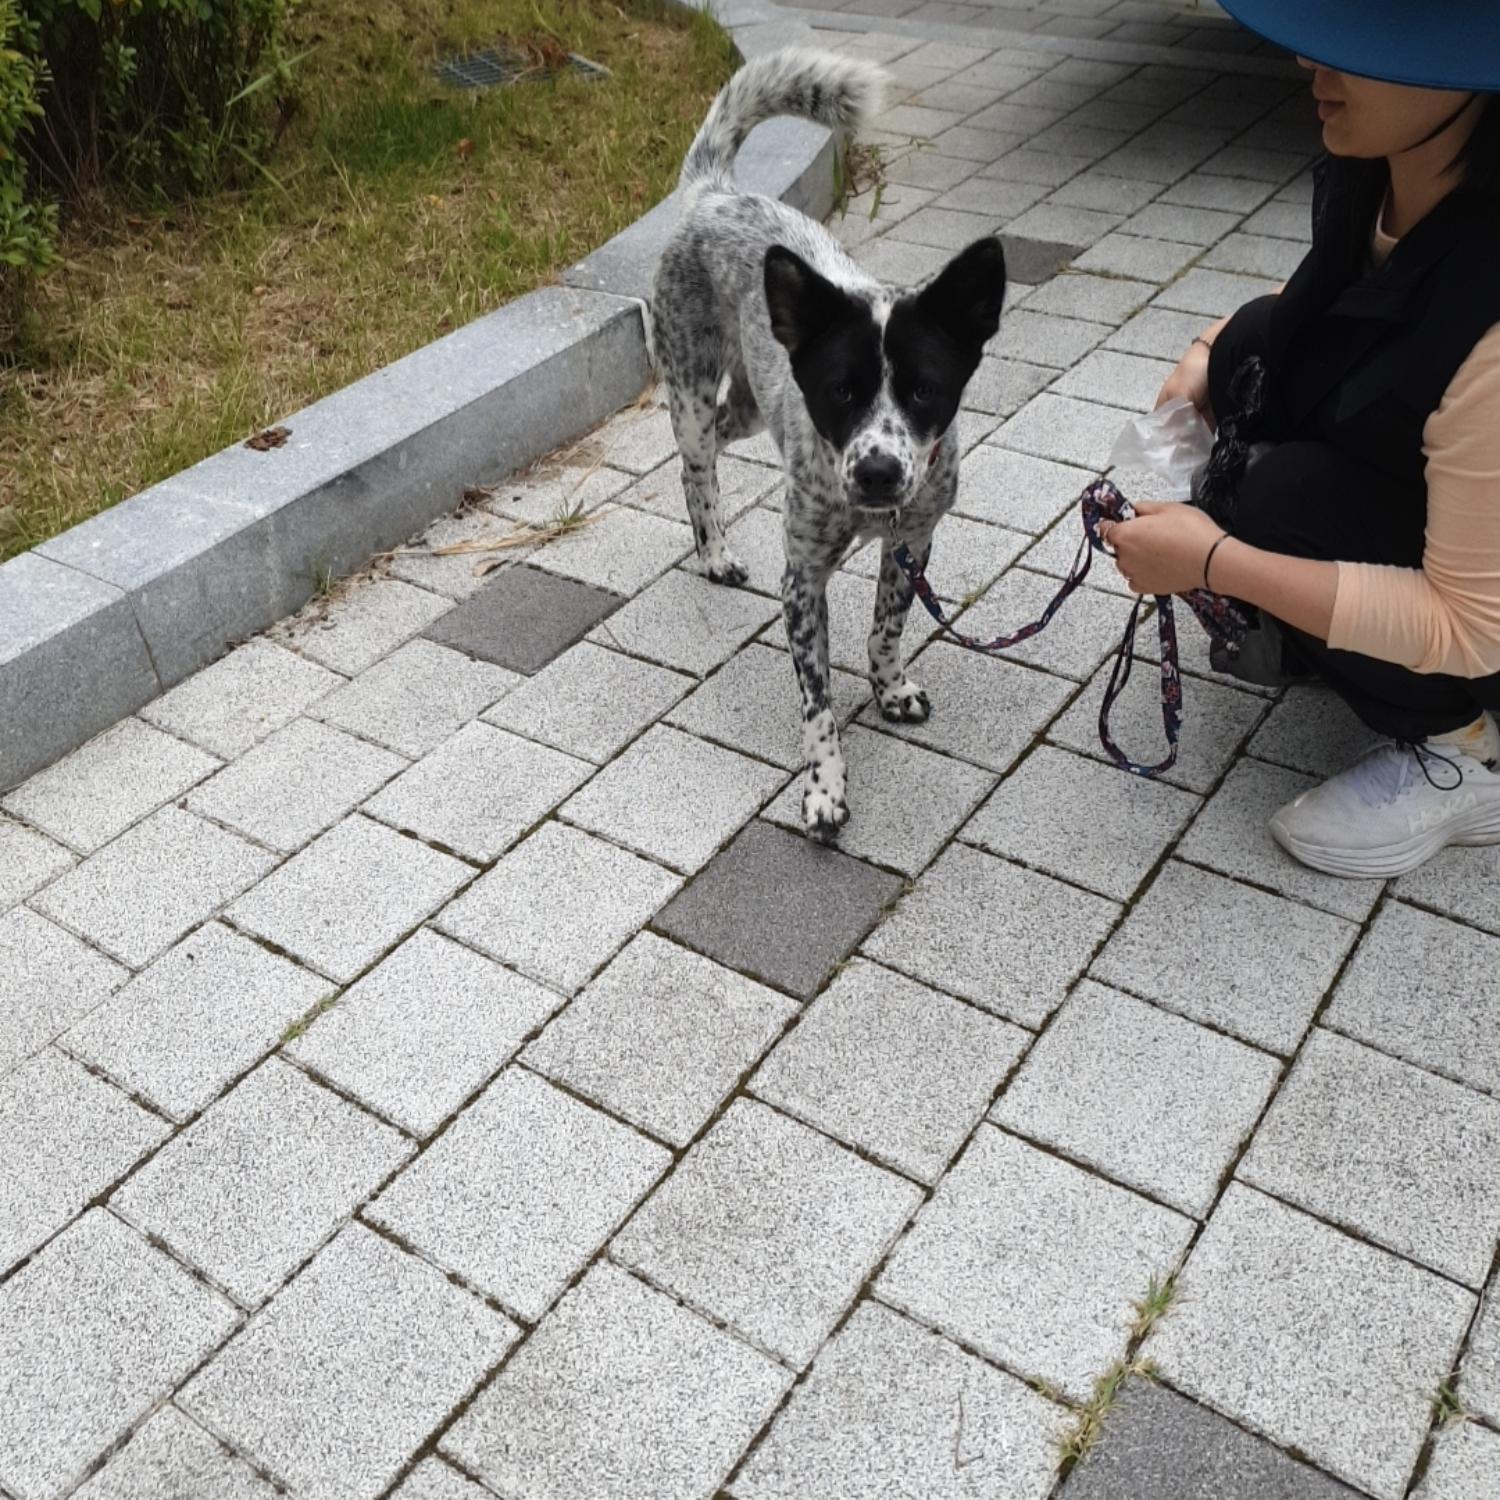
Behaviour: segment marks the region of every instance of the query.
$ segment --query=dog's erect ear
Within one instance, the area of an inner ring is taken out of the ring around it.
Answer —
[[[794,252],[782,245],[772,245],[765,253],[764,284],[773,335],[793,358],[812,340],[850,314],[853,305],[847,295]]]
[[[974,242],[952,259],[917,298],[920,310],[961,343],[980,346],[997,332],[1006,286],[1004,252],[999,238],[991,235]]]

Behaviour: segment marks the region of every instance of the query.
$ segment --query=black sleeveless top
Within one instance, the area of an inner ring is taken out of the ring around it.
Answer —
[[[1325,158],[1315,173],[1312,247],[1277,299],[1271,318],[1260,418],[1250,424],[1252,438],[1282,441],[1295,438],[1328,441],[1353,461],[1415,488],[1425,502],[1423,428],[1454,376],[1482,336],[1500,320],[1500,200],[1456,189],[1398,241],[1384,265],[1372,268],[1369,245],[1388,181],[1384,164]]]

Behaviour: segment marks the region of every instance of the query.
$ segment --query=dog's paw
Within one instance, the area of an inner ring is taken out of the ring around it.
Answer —
[[[929,718],[931,710],[930,701],[925,691],[911,679],[906,678],[893,686],[877,690],[880,709],[885,720],[896,722],[923,722]]]
[[[849,809],[842,793],[809,779],[804,791],[802,806],[803,825],[808,836],[820,842],[830,843],[836,840],[840,831],[849,818]]]
[[[748,583],[749,569],[726,547],[721,545],[705,552],[702,565],[704,574],[713,582],[728,586],[738,587]]]

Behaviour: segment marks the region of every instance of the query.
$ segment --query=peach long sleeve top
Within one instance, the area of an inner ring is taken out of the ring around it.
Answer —
[[[1500,327],[1498,323],[1480,339],[1455,375],[1423,429],[1427,510],[1423,560],[1420,569],[1374,564],[1339,563],[1329,645],[1405,666],[1419,673],[1444,673],[1472,679],[1500,672]],[[1373,251],[1378,262],[1388,256],[1396,241],[1376,226]]]

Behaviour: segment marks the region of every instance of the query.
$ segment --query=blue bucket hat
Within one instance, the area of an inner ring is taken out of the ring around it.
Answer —
[[[1466,92],[1500,92],[1500,4],[1493,0],[1280,0],[1218,0],[1224,10],[1249,29],[1294,54],[1338,71],[1393,83]]]

